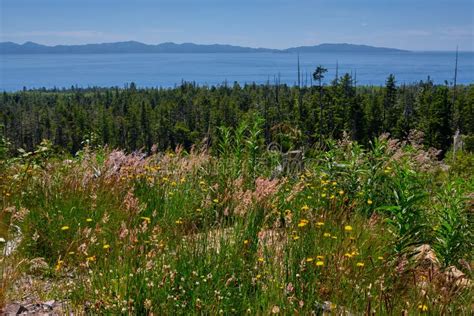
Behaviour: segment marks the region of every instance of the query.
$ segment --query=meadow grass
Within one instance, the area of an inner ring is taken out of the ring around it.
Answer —
[[[324,313],[385,314],[472,314],[473,223],[472,196],[474,185],[472,173],[456,166],[460,163],[468,165],[474,159],[471,154],[461,153],[457,159],[441,163],[415,141],[403,143],[381,137],[367,150],[348,140],[329,143],[325,152],[313,152],[302,170],[277,177],[271,177],[279,158],[260,143],[257,129],[251,128],[248,134],[242,129],[222,131],[222,139],[214,151],[204,148],[146,155],[139,153],[130,154],[105,148],[85,149],[73,158],[51,155],[46,142],[38,152],[2,162],[2,223],[21,227],[22,241],[12,256],[2,258],[3,285],[1,294],[4,301],[14,300],[19,294],[18,285],[22,278],[29,275],[49,282],[48,292],[38,288],[42,298],[66,299],[72,310],[94,314],[320,314]]]

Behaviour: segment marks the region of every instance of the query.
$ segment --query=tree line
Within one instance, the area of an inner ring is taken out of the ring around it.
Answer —
[[[262,118],[262,130],[266,142],[278,141],[286,150],[302,145],[309,146],[330,139],[340,139],[345,132],[353,139],[364,144],[383,133],[390,133],[394,138],[405,139],[412,129],[424,132],[426,145],[446,151],[451,144],[453,135],[457,129],[464,135],[474,135],[474,84],[452,87],[447,84],[437,86],[429,79],[416,83],[398,85],[393,74],[387,78],[385,86],[357,86],[353,77],[346,73],[325,85],[321,83],[325,72],[323,67],[318,67],[313,76],[315,85],[302,87],[282,84],[260,84],[205,86],[185,82],[174,88],[139,88],[133,83],[124,88],[51,89],[27,90],[2,94],[0,101],[0,123],[3,136],[9,141],[12,152],[19,148],[32,151],[43,139],[48,139],[57,147],[73,154],[89,143],[134,151],[140,149],[150,152],[155,143],[160,151],[172,148],[179,144],[189,147],[205,139],[212,143],[218,136],[220,126],[237,127],[242,120],[254,120],[257,116]]]

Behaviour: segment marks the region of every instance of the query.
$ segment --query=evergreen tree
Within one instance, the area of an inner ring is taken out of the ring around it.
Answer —
[[[323,91],[322,80],[324,79],[324,75],[327,71],[327,69],[320,65],[316,68],[316,69],[313,74],[313,78],[317,83],[318,81],[319,99],[320,112],[319,119],[319,132],[320,144],[322,144],[323,138]]]
[[[393,74],[390,74],[386,81],[384,98],[383,105],[383,125],[382,129],[385,133],[391,127],[393,127],[396,123],[396,111],[395,107],[396,105],[397,91],[395,77]]]

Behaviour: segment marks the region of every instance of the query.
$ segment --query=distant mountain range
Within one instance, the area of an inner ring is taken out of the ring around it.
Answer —
[[[297,52],[304,53],[327,52],[342,52],[361,53],[384,52],[388,53],[393,52],[406,52],[408,51],[399,49],[350,44],[345,43],[339,44],[323,44],[311,46],[303,46],[284,49],[253,48],[240,46],[216,44],[208,45],[189,43],[178,44],[170,42],[153,45],[146,44],[134,41],[94,44],[74,45],[64,45],[48,46],[30,42],[19,44],[11,42],[0,42],[0,54],[98,54],[121,53],[256,53],[260,52],[283,53],[293,53]]]

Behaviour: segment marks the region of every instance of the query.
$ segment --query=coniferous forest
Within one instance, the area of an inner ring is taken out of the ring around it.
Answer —
[[[159,150],[174,149],[179,143],[187,148],[204,140],[210,143],[216,139],[218,127],[223,126],[235,128],[244,120],[258,116],[263,119],[263,128],[265,142],[279,141],[286,149],[304,146],[309,147],[329,139],[340,139],[345,132],[355,141],[367,145],[369,141],[383,133],[388,133],[396,139],[406,139],[412,129],[423,132],[425,145],[446,151],[451,144],[456,130],[465,135],[474,135],[474,85],[460,86],[436,85],[428,79],[418,83],[398,85],[393,75],[388,76],[385,86],[357,86],[351,75],[345,74],[326,85],[318,84],[303,87],[274,84],[256,85],[225,84],[218,86],[201,86],[184,82],[173,89],[140,89],[133,83],[124,88],[100,88],[57,90],[39,90],[10,93],[4,92],[0,99],[0,124],[13,149],[33,150],[44,139],[51,140],[54,146],[73,155],[87,143],[125,149],[129,151],[142,150],[149,152],[155,143]],[[470,137],[466,137],[468,147],[470,143]]]

